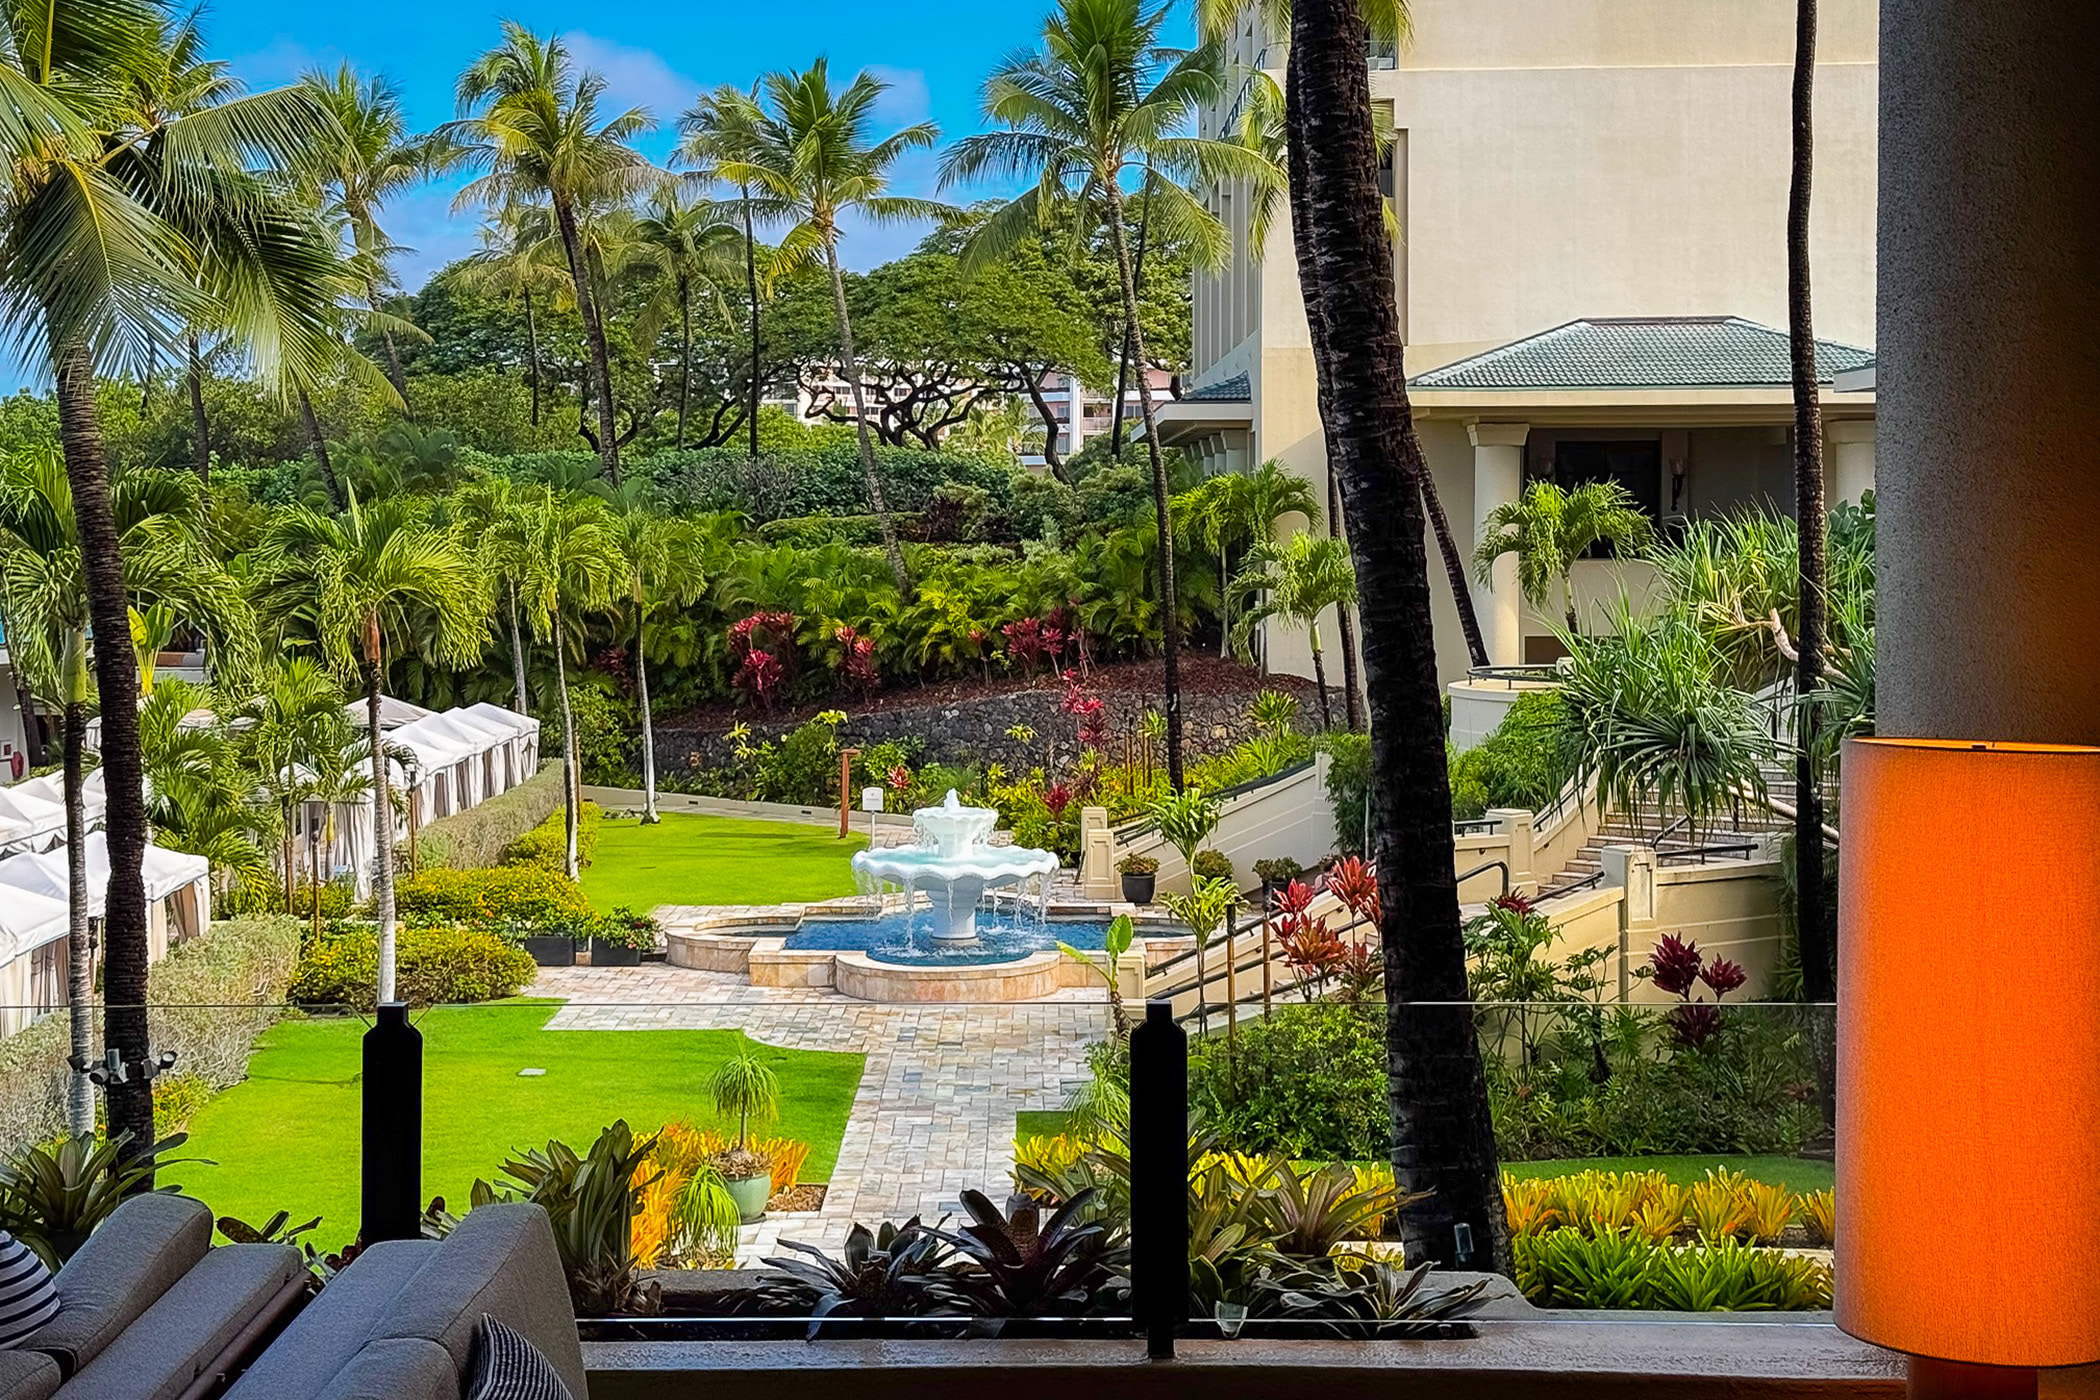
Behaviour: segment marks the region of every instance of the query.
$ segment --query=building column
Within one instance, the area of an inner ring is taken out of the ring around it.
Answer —
[[[1881,6],[1877,382],[1878,438],[1889,446],[1877,488],[1877,729],[1888,736],[2100,744],[2100,689],[2092,670],[2100,650],[2100,553],[2091,542],[2100,507],[2100,362],[2092,347],[2100,315],[2100,23],[2083,0],[2001,0],[1984,21],[1959,0],[1910,0]]]
[[[1830,503],[1858,503],[1865,492],[1875,485],[1876,423],[1871,419],[1847,419],[1829,423],[1825,429],[1830,458]]]
[[[1475,423],[1468,426],[1474,450],[1475,547],[1485,538],[1487,516],[1499,506],[1516,503],[1523,490],[1524,450],[1529,435],[1529,424]],[[1497,666],[1518,665],[1523,659],[1522,603],[1518,582],[1518,562],[1514,554],[1506,554],[1494,563],[1489,584],[1473,583],[1475,609],[1490,663]]]

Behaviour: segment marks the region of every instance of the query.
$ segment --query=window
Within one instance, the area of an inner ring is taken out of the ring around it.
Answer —
[[[1588,482],[1613,481],[1622,486],[1652,523],[1661,523],[1661,445],[1658,440],[1630,441],[1559,440],[1555,443],[1554,478],[1562,488],[1571,490]],[[1587,558],[1610,558],[1614,552],[1609,545],[1601,544],[1586,552]]]

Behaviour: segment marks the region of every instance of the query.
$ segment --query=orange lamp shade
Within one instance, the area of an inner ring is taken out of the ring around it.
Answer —
[[[1843,763],[1839,949],[1836,1322],[1852,1336],[1914,1355],[1982,1365],[2044,1367],[2100,1361],[2100,748],[1871,738],[1848,743]]]

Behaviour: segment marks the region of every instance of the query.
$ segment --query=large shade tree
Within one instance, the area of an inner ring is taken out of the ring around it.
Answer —
[[[1280,176],[1272,162],[1244,145],[1187,134],[1200,107],[1224,94],[1223,51],[1213,42],[1187,52],[1166,47],[1162,37],[1172,6],[1141,0],[1063,0],[1044,25],[1040,49],[1005,60],[983,86],[984,115],[1002,129],[963,138],[943,159],[943,180],[953,183],[988,175],[1028,177],[1032,187],[992,215],[964,249],[965,269],[997,258],[1015,245],[1063,222],[1077,235],[1105,227],[1114,253],[1131,358],[1143,374],[1147,361],[1133,256],[1126,230],[1127,182],[1142,181],[1149,220],[1201,266],[1220,267],[1231,257],[1231,235],[1191,187],[1272,186]],[[1177,789],[1183,780],[1183,720],[1179,679],[1180,631],[1170,505],[1171,487],[1151,394],[1140,394],[1157,519],[1169,778]]]

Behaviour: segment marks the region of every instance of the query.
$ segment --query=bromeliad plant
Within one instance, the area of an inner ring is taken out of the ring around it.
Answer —
[[[90,1133],[24,1149],[0,1164],[0,1228],[16,1236],[56,1271],[127,1197],[150,1183],[156,1168],[199,1159],[172,1159],[165,1155],[186,1141],[186,1134],[174,1133],[138,1153],[128,1152],[128,1134],[105,1140]]]
[[[851,1228],[841,1255],[835,1259],[812,1245],[784,1239],[781,1244],[796,1255],[768,1257],[764,1264],[786,1276],[758,1289],[760,1303],[806,1312],[811,1319],[809,1338],[817,1337],[828,1317],[888,1318],[951,1315],[959,1311],[952,1273],[945,1268],[949,1248],[942,1235],[923,1226],[916,1216],[901,1225],[885,1222],[874,1233],[858,1223]]]
[[[1093,1215],[1094,1193],[1085,1190],[1056,1207],[1045,1220],[1043,1207],[1023,1192],[1010,1196],[1003,1214],[980,1192],[965,1189],[958,1198],[973,1222],[952,1233],[933,1231],[976,1271],[957,1271],[952,1286],[980,1315],[1008,1317],[1078,1316],[1088,1311],[1101,1291],[1118,1277],[1127,1264],[1125,1249],[1113,1242],[1109,1228]]]

